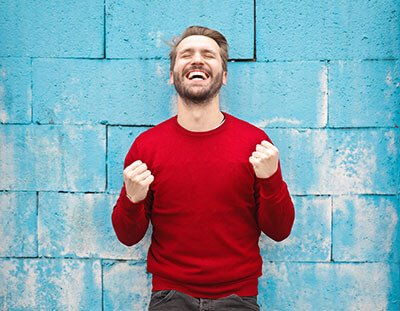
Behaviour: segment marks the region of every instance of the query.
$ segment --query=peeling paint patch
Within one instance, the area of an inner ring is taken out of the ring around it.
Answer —
[[[326,261],[330,260],[331,239],[331,218],[330,197],[293,197],[296,214],[296,218],[292,230],[291,235],[283,241],[278,243],[266,237],[266,235],[262,233],[259,244],[262,256],[265,260],[280,261]]]
[[[328,121],[328,66],[324,65],[320,73],[319,81],[320,83],[320,91],[321,97],[316,103],[317,107],[316,108],[317,113],[319,117],[318,125],[322,127],[326,126]]]
[[[395,196],[390,197],[382,196],[356,196],[354,197],[345,196],[333,199],[334,205],[333,228],[333,257],[335,261],[400,261],[400,250],[399,239],[396,235],[400,228],[398,220],[400,213],[399,207],[396,208],[397,200]]]
[[[277,310],[278,305],[280,310],[310,310],[310,308],[303,308],[311,305],[313,310],[335,310],[339,305],[341,310],[395,310],[397,304],[396,299],[389,299],[397,296],[399,291],[396,285],[391,285],[391,277],[398,278],[398,272],[392,272],[390,268],[396,266],[386,263],[292,263],[286,262],[276,263],[266,262],[263,269],[264,275],[260,280],[259,291],[259,302],[263,310]]]
[[[146,272],[146,267],[142,264],[131,265],[125,262],[118,262],[111,265],[106,265],[103,267],[104,273],[104,304],[105,310],[147,310],[148,303],[150,299],[151,291],[151,281],[150,277]],[[119,290],[123,287],[123,291]]]
[[[11,310],[18,309],[37,310],[35,309],[52,310],[98,310],[102,308],[101,293],[101,269],[99,261],[85,261],[66,259],[42,259],[0,259],[0,278],[7,286],[2,287],[0,281],[0,297],[5,297],[3,303]]]
[[[111,219],[112,209],[116,201],[115,195],[97,194],[44,193],[41,193],[39,197],[39,210],[40,210],[38,227],[40,244],[40,256],[62,257],[66,256],[70,257],[91,258],[109,258],[139,260],[145,260],[150,243],[151,231],[151,226],[146,235],[141,242],[132,247],[127,247],[118,241],[112,226]]]

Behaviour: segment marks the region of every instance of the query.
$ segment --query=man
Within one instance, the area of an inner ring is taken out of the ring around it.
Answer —
[[[124,184],[112,214],[112,222],[118,239],[124,244],[130,246],[139,242],[146,233],[150,219],[153,226],[152,238],[147,260],[147,269],[152,275],[153,287],[149,310],[260,310],[257,303],[258,279],[262,273],[262,263],[258,243],[261,231],[278,242],[289,236],[294,220],[294,207],[286,184],[282,179],[278,150],[262,130],[225,112],[221,112],[219,104],[219,90],[227,81],[228,44],[222,33],[203,27],[191,26],[173,44],[170,55],[170,83],[174,85],[178,94],[178,114],[137,136],[126,156],[124,164]]]

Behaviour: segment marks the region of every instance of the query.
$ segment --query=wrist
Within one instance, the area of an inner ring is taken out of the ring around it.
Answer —
[[[132,197],[133,196],[130,196],[127,192],[126,194],[127,198],[133,203],[136,203]]]

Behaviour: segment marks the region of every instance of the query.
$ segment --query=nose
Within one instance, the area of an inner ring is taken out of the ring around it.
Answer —
[[[195,54],[194,52],[191,63],[194,64],[203,64],[203,58],[201,54],[202,53],[196,52]]]

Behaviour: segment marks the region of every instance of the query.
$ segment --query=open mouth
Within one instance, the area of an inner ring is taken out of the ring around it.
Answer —
[[[185,76],[188,80],[195,81],[204,81],[208,79],[209,78],[209,74],[207,72],[197,69],[193,69],[195,70],[190,70]]]

